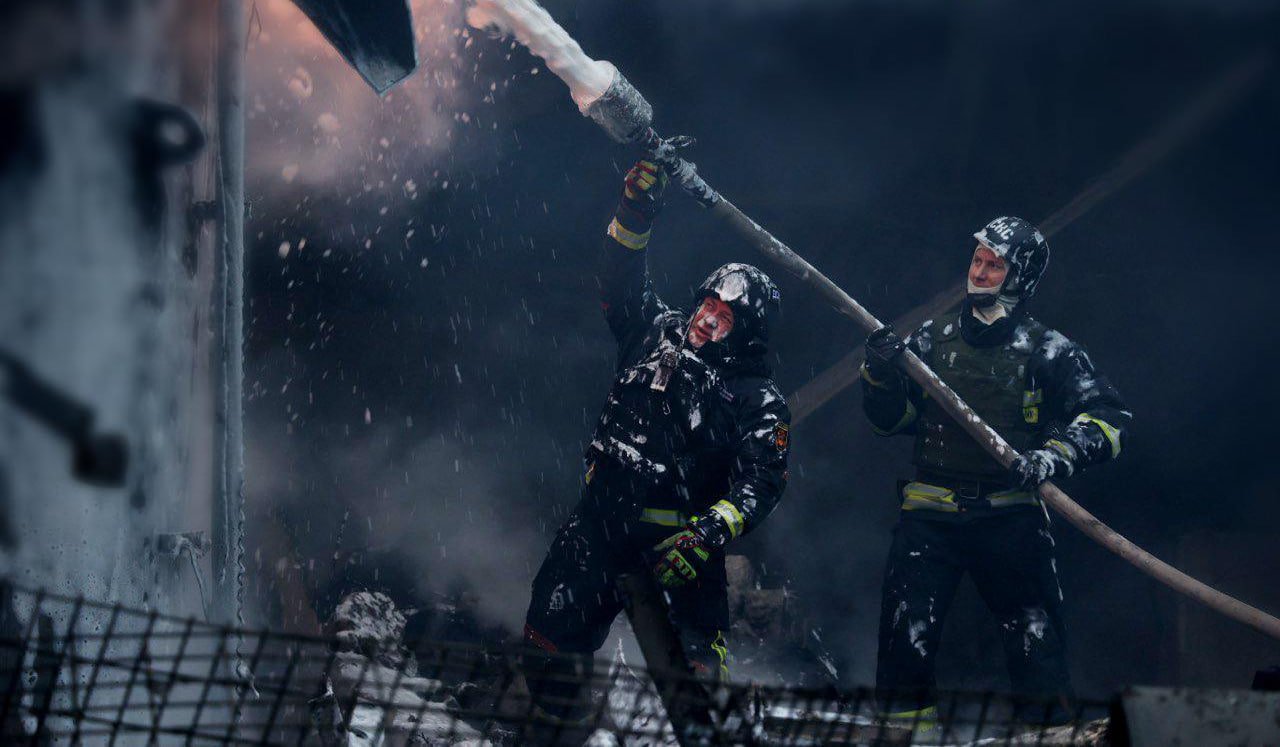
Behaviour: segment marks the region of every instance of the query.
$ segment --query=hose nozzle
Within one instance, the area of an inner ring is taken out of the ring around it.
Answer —
[[[612,80],[605,92],[587,106],[583,113],[594,121],[615,141],[621,144],[629,144],[641,141],[653,122],[653,108],[637,89],[615,68]]]

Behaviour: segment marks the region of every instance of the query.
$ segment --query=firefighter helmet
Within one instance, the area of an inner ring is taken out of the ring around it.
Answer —
[[[998,217],[973,235],[979,242],[1005,261],[1008,271],[999,293],[1000,301],[1011,307],[1031,297],[1034,293],[1048,264],[1049,250],[1046,240],[1039,230],[1027,221],[1016,217]]]

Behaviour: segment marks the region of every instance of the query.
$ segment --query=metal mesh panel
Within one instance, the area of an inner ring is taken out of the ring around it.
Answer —
[[[655,682],[645,671],[622,662],[540,654],[539,667],[520,659],[527,651],[424,641],[409,647],[388,647],[358,636],[328,639],[232,628],[0,583],[0,726],[4,743],[171,744],[493,744],[497,745],[574,743],[642,745],[683,743],[787,745],[850,744],[1101,744],[1105,737],[1104,704],[1078,703],[1073,724],[1052,728],[1034,725],[1051,711],[1052,704],[1018,703],[990,694],[945,694],[935,717],[921,716],[890,723],[880,720],[869,690],[799,690],[691,679]],[[685,715],[679,741],[664,702]],[[234,655],[238,640],[243,660]]]

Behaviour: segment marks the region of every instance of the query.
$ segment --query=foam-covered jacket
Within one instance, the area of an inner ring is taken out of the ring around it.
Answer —
[[[635,505],[615,507],[620,512],[654,509],[670,510],[688,518],[712,511],[723,519],[733,537],[751,530],[777,506],[786,485],[790,414],[783,396],[774,382],[761,345],[731,351],[710,343],[699,352],[684,344],[689,315],[666,304],[654,293],[646,259],[650,222],[621,205],[603,242],[599,280],[603,313],[619,348],[614,381],[585,457],[589,465],[605,460],[615,469],[619,466],[651,486]]]
[[[987,326],[973,317],[966,303],[926,323],[908,337],[906,344],[1017,450],[1040,448],[1053,439],[1071,445],[1077,468],[1113,459],[1123,450],[1130,415],[1117,389],[1097,371],[1083,347],[1021,312]],[[954,475],[960,479],[999,481],[1007,472],[969,436],[913,381],[900,372],[879,382],[862,366],[863,409],[878,434],[912,433],[917,441],[913,461],[919,471]]]

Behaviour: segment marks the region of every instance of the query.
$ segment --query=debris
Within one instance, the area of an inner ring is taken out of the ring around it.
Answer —
[[[372,658],[379,663],[392,668],[398,667],[406,660],[403,648],[403,636],[407,620],[406,616],[398,611],[393,601],[385,594],[378,592],[359,591],[345,597],[336,608],[332,622],[340,650],[353,652]]]
[[[785,582],[762,572],[745,556],[727,555],[726,566],[728,603],[732,622],[729,636],[733,660],[732,669],[763,681],[773,681],[799,686],[840,684],[838,669],[796,595]]]
[[[342,709],[350,709],[343,744],[372,746],[386,744],[434,747],[489,744],[476,729],[461,721],[456,712],[457,702],[440,681],[417,676],[417,662],[405,648],[403,639],[407,618],[388,596],[379,592],[359,591],[346,596],[338,605],[331,622],[339,651],[335,654],[325,695],[311,702],[313,720],[325,736],[340,732]],[[337,711],[340,720],[333,722],[330,702]]]

